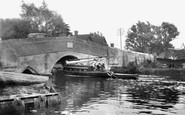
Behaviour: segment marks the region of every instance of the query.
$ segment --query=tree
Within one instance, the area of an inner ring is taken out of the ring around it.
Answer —
[[[150,28],[151,28],[149,23],[145,24],[144,22],[138,22],[137,25],[133,25],[128,32],[128,36],[127,34],[128,39],[126,39],[126,45],[127,49],[128,49],[139,52],[149,52],[148,49],[150,44],[147,43],[149,42],[151,37],[150,38],[149,34],[146,34],[150,32]]]
[[[164,50],[167,50],[167,48],[172,46],[173,45],[169,43],[176,38],[176,36],[180,35],[179,34],[178,30],[176,26],[167,22],[163,22],[161,25],[161,38],[160,36],[161,40],[161,44],[164,46]]]
[[[31,27],[31,31],[34,32],[43,32],[48,34],[52,36],[62,36],[71,35],[70,30],[68,25],[64,23],[63,18],[57,12],[51,11],[48,9],[47,5],[43,0],[42,6],[41,6],[37,8],[33,3],[31,4],[25,4],[24,1],[21,7],[22,7],[22,13],[21,15],[22,19],[30,21]]]
[[[6,20],[1,19],[1,28],[4,28],[2,29],[1,29],[1,33],[0,38],[1,36],[2,40],[10,39],[21,38],[26,38],[27,36],[30,32],[30,30],[29,32],[31,26],[29,22],[27,21],[16,18],[12,18],[14,19],[4,19]]]
[[[167,50],[169,48],[173,48],[173,46],[170,42],[174,39],[179,35],[179,33],[176,27],[172,24],[165,22],[163,22],[160,26],[156,26],[151,24],[148,22],[147,23],[141,22],[140,21],[135,25],[134,25],[128,30],[126,42],[126,49],[128,49],[139,52],[147,53],[151,53],[151,54],[155,53],[158,54],[162,52]]]
[[[0,19],[1,26],[0,29],[0,37],[4,40],[9,39],[22,38],[26,38],[29,33],[40,33],[40,32],[49,34],[51,36],[65,36],[73,34],[70,31],[68,24],[65,24],[61,16],[56,12],[49,10],[46,3],[43,0],[42,6],[41,6],[37,8],[33,3],[29,4],[25,4],[23,1],[21,8],[22,8],[22,13],[20,14],[21,18],[5,19]]]

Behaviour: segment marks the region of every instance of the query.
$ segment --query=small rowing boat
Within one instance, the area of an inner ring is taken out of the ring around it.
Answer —
[[[117,77],[115,78],[128,79],[134,79],[134,80],[138,79],[139,75],[137,74],[129,74],[117,73],[113,73],[113,76]]]

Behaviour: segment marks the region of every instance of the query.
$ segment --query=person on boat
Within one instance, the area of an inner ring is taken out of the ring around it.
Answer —
[[[101,69],[101,63],[98,63],[97,66],[97,70],[100,71]]]
[[[104,71],[105,69],[105,64],[103,63],[98,63],[97,66],[97,70],[100,71]]]
[[[93,66],[95,72],[97,69],[97,65],[94,61]]]
[[[101,65],[101,70],[104,71],[105,69],[105,64],[103,62]]]

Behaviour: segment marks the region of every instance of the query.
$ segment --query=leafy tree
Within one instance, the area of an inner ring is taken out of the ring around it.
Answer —
[[[147,23],[141,22],[140,21],[135,25],[134,25],[128,30],[126,42],[126,49],[128,49],[139,52],[148,53],[154,54],[154,53],[158,54],[162,52],[167,50],[169,48],[173,48],[173,46],[170,42],[174,39],[179,35],[179,33],[176,27],[172,24],[165,22],[163,22],[160,26],[156,26],[151,24],[148,22]]]
[[[126,48],[134,51],[141,52],[149,52],[148,49],[150,44],[147,43],[151,40],[151,38],[150,34],[147,34],[151,32],[150,28],[151,28],[149,23],[145,24],[144,22],[138,22],[137,25],[133,25],[128,32],[128,36],[127,34],[128,39],[126,39]]]
[[[176,36],[180,35],[179,34],[178,29],[175,27],[176,26],[167,22],[163,22],[161,25],[161,35],[160,40],[161,38],[161,43],[164,47],[164,50],[167,50],[167,48],[172,46],[173,45],[169,43],[176,38]]]
[[[31,31],[34,32],[42,32],[47,33],[52,36],[62,36],[71,35],[70,30],[68,25],[64,23],[63,19],[57,12],[51,11],[48,9],[47,5],[43,0],[42,6],[41,6],[37,8],[33,3],[31,4],[25,4],[24,1],[21,7],[22,7],[22,12],[21,17],[25,20],[26,20],[30,21],[31,27]]]
[[[26,38],[29,33],[39,33],[41,32],[49,34],[51,36],[64,36],[71,35],[71,33],[68,24],[65,24],[61,16],[57,13],[48,9],[47,6],[47,5],[43,0],[42,6],[41,6],[37,8],[33,3],[29,4],[25,4],[23,1],[21,8],[22,8],[22,13],[20,14],[21,18],[5,19],[0,19],[1,26],[0,29],[0,37],[4,40],[9,39],[22,38]]]
[[[9,39],[22,38],[26,38],[29,33],[30,33],[29,30],[31,26],[28,21],[23,20],[16,18],[12,18],[14,19],[4,19],[6,20],[1,19],[1,32],[0,36],[2,39],[3,40]]]

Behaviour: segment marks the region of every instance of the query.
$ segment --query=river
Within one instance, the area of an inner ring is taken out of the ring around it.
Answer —
[[[185,115],[185,86],[184,82],[178,82],[168,78],[162,79],[158,76],[145,76],[138,80],[132,80],[114,79],[108,78],[110,79],[96,78],[88,77],[64,76],[61,72],[57,72],[55,76],[51,79],[52,83],[56,90],[60,93],[61,97],[61,104],[57,105],[47,108],[38,109],[34,111],[32,110],[27,110],[24,112],[19,112],[16,114],[25,115]]]

